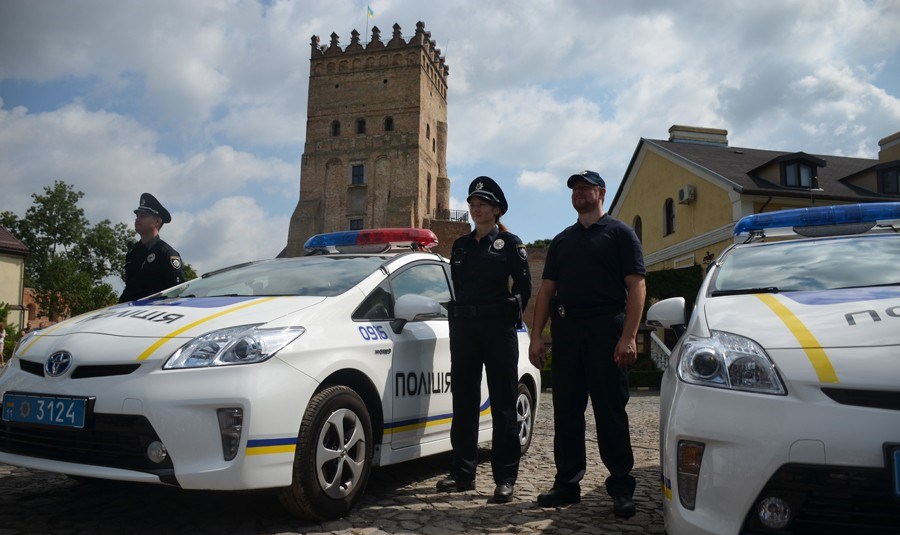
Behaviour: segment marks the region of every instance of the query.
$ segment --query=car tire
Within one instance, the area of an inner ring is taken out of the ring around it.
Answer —
[[[529,448],[533,437],[535,412],[534,407],[534,398],[528,386],[523,383],[519,383],[516,401],[516,407],[517,427],[521,454],[524,455]]]
[[[341,517],[353,508],[363,494],[371,469],[374,447],[370,416],[363,401],[356,392],[346,386],[332,386],[321,391],[312,398],[301,423],[293,467],[292,485],[283,489],[280,498],[281,504],[291,513],[313,520],[321,521]]]

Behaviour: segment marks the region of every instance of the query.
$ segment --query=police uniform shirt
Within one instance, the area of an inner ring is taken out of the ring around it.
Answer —
[[[181,258],[178,252],[157,236],[146,245],[139,241],[131,245],[126,255],[124,274],[125,288],[118,302],[124,302],[142,298],[179,284],[185,280]]]
[[[586,228],[579,222],[565,229],[552,240],[548,251],[542,278],[556,282],[556,297],[560,303],[567,307],[586,309],[594,307],[620,307],[624,310],[628,292],[623,281],[628,274],[646,275],[646,271],[640,242],[631,227],[606,214],[597,222]]]
[[[517,236],[508,232],[501,232],[496,226],[489,234],[479,240],[475,240],[475,231],[456,240],[453,245],[451,257],[451,269],[456,301],[463,304],[481,304],[494,303],[507,299],[512,295],[519,295],[523,310],[531,294],[531,279],[525,247]],[[513,279],[512,290],[509,289],[509,277]]]

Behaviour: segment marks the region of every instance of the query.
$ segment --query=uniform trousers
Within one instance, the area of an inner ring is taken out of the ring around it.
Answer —
[[[554,457],[556,468],[555,487],[578,487],[586,471],[585,412],[589,396],[593,407],[600,457],[611,474],[606,480],[606,491],[611,496],[633,497],[636,481],[630,473],[634,463],[626,405],[630,397],[626,371],[614,363],[614,350],[622,331],[624,314],[572,319],[554,317],[551,325],[552,347],[552,392],[554,411]]]
[[[520,455],[516,406],[518,387],[518,343],[514,323],[507,318],[497,316],[484,318],[450,318],[451,383],[453,415],[451,427],[451,442],[453,454],[450,476],[457,481],[472,481],[476,474],[478,430],[482,402],[481,395],[482,368],[486,371],[493,427],[491,453],[492,472],[495,484],[514,484],[517,477]]]

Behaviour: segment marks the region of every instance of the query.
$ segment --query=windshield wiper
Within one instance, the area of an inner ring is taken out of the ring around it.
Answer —
[[[709,294],[713,297],[732,295],[752,294],[769,293],[779,293],[780,290],[776,287],[772,286],[768,287],[751,288],[728,290],[714,290]]]
[[[863,285],[851,286],[839,287],[834,289],[851,289],[868,288],[872,288],[888,286],[900,286],[900,282],[895,282],[891,283],[879,283]]]

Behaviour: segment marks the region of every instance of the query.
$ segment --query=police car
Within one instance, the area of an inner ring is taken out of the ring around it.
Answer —
[[[211,273],[150,297],[81,315],[23,338],[0,378],[2,417],[0,424],[0,462],[77,476],[173,485],[188,489],[224,490],[282,488],[279,499],[289,511],[315,520],[342,516],[360,500],[373,466],[388,465],[449,450],[452,413],[447,307],[453,296],[447,260],[427,250],[438,242],[432,231],[417,229],[383,229],[316,235],[306,243],[307,256],[247,263]],[[521,328],[517,410],[521,451],[529,447],[540,391],[540,372],[528,362],[528,334]],[[491,439],[491,405],[483,382],[480,441]]]
[[[900,202],[862,205],[829,206],[750,215],[739,221],[733,233],[747,242],[729,247],[710,267],[686,322],[684,298],[673,298],[654,304],[647,313],[648,322],[684,333],[669,355],[661,389],[660,414],[661,477],[666,527],[669,535],[694,534],[898,533],[900,529],[900,233]],[[772,239],[789,234],[797,239]]]

